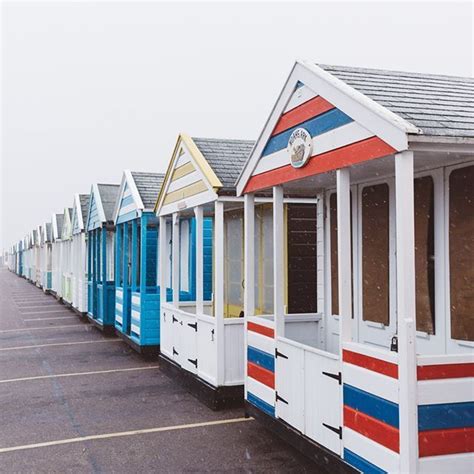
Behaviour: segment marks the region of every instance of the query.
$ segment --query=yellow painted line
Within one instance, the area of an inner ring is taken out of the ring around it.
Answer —
[[[116,339],[112,339],[92,341],[79,341],[73,342],[57,343],[41,344],[37,345],[19,346],[14,347],[0,348],[0,351],[18,350],[36,348],[56,346],[81,345],[79,344],[105,343],[114,342],[121,342],[121,339],[117,338]]]
[[[72,324],[72,325],[50,326],[41,327],[25,328],[16,329],[0,330],[0,333],[7,333],[25,331],[45,330],[56,329],[60,329],[74,327],[85,327],[85,325],[83,324]]]
[[[178,190],[171,192],[167,194],[164,200],[164,205],[172,203],[178,201],[187,197],[191,197],[200,193],[208,190],[207,186],[202,180],[197,182],[193,183]]]
[[[183,165],[176,168],[175,169],[171,177],[170,183],[193,172],[195,171],[195,168],[192,162],[188,162]]]
[[[159,369],[159,366],[148,366],[146,367],[137,367],[131,368],[115,369],[96,371],[85,372],[69,373],[51,375],[35,376],[19,378],[11,379],[0,380],[0,384],[3,383],[8,383],[24,381],[41,380],[43,379],[60,378],[90,375],[103,374],[123,372],[131,371],[135,371],[155,369]]]
[[[127,431],[94,435],[44,442],[32,444],[14,446],[12,447],[0,448],[0,454],[3,453],[46,447],[96,440],[133,436],[147,434],[173,431],[205,427],[222,425],[240,423],[251,421],[254,419],[252,418],[240,418],[203,422],[153,428]]]

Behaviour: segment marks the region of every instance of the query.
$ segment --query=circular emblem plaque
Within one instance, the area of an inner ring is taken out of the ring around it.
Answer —
[[[288,141],[287,150],[290,156],[290,160],[291,164],[294,168],[298,168],[302,167],[306,164],[308,160],[311,155],[312,149],[312,140],[311,136],[308,131],[303,128],[299,128],[294,130],[290,137]]]

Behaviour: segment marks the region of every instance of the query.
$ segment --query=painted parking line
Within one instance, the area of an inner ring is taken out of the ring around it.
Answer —
[[[66,328],[79,327],[84,327],[86,326],[83,323],[79,324],[64,325],[56,326],[50,326],[40,327],[26,328],[14,329],[0,330],[0,334],[5,333],[18,332],[29,331],[50,330],[62,329]]]
[[[24,322],[39,321],[55,320],[70,319],[77,319],[77,317],[75,316],[57,316],[59,317],[43,318],[35,318],[23,319]]]
[[[67,308],[64,308],[56,310],[38,311],[32,311],[24,312],[20,311],[20,314],[24,315],[33,314],[46,314],[64,312],[69,312],[71,311]]]
[[[212,421],[188,424],[161,427],[136,430],[119,432],[85,436],[81,437],[58,440],[10,447],[0,448],[0,454],[3,453],[19,451],[38,448],[69,444],[87,441],[107,439],[140,435],[163,432],[167,432],[181,430],[222,425],[248,422],[254,419],[241,417],[232,419]]]
[[[70,377],[103,374],[118,373],[122,372],[135,371],[149,370],[154,369],[158,369],[160,366],[147,366],[145,367],[139,367],[105,370],[84,372],[70,373],[48,375],[25,377],[12,379],[0,380],[0,384],[7,383],[19,382],[39,380],[45,379]]]
[[[112,339],[101,340],[91,341],[78,341],[72,342],[56,343],[40,344],[36,345],[20,346],[12,347],[0,348],[0,351],[21,350],[25,349],[38,348],[48,347],[55,346],[64,346],[73,345],[99,343],[104,343],[119,342],[123,341],[119,338]]]

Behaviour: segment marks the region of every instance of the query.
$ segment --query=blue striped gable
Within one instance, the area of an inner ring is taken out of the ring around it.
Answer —
[[[79,224],[78,217],[77,206],[75,206],[74,209],[73,214],[72,229],[72,233],[75,234],[80,233],[81,231]]]
[[[132,194],[128,194],[130,189],[130,187],[126,181],[120,198],[120,204],[118,210],[117,224],[123,223],[132,220],[136,219],[139,215],[139,211],[136,204]]]
[[[96,197],[92,190],[90,197],[89,211],[87,221],[87,225],[86,227],[87,231],[93,230],[102,226],[102,222],[100,221],[98,211]]]

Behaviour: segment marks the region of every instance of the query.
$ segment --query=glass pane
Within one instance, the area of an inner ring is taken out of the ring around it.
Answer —
[[[449,247],[450,269],[450,299],[451,321],[451,335],[453,339],[474,341],[474,263],[473,258],[474,236],[474,165],[452,171],[449,178]]]
[[[415,267],[416,289],[416,329],[430,334],[435,334],[434,320],[435,322],[434,275],[434,188],[433,180],[431,176],[425,177],[414,179],[415,220]]]
[[[389,325],[389,186],[385,183],[363,188],[362,196],[362,264],[363,286],[363,320]]]

